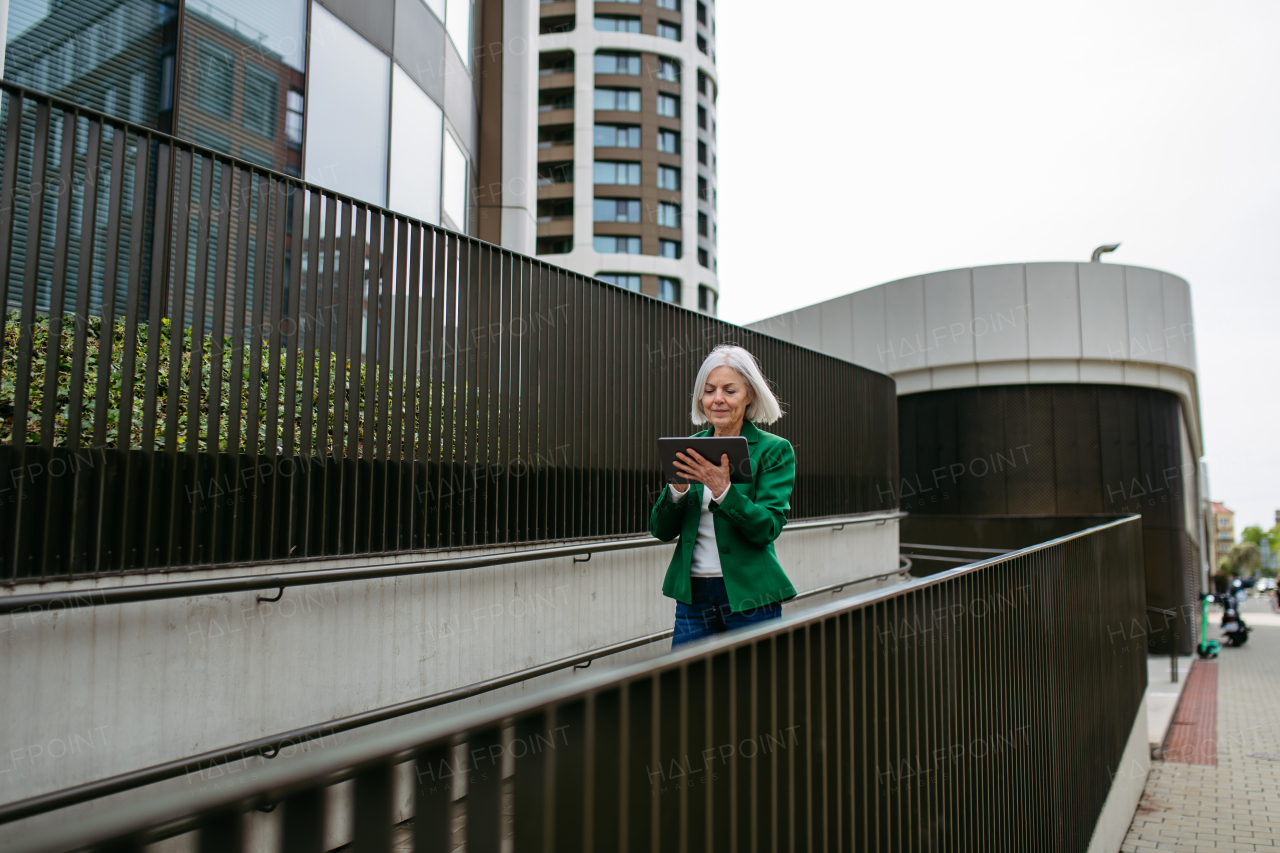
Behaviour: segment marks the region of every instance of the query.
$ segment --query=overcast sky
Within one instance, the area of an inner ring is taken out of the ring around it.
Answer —
[[[786,4],[728,0],[717,4],[719,181],[720,315],[740,324],[909,275],[982,264],[1086,259],[1097,244],[1123,242],[1111,260],[1174,272],[1191,283],[1205,444],[1212,495],[1237,511],[1237,534],[1246,523],[1271,527],[1280,501],[1280,52],[1280,1],[1157,2],[939,3],[808,0]]]

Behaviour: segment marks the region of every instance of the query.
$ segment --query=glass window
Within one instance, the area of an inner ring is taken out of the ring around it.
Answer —
[[[440,223],[441,169],[443,119],[442,109],[396,64],[393,71],[389,208],[435,225]]]
[[[707,179],[703,176],[699,175],[697,179],[697,191],[699,199],[708,200],[709,198],[709,191]]]
[[[616,253],[623,254],[640,254],[640,237],[633,236],[595,235],[593,239],[593,248],[597,253],[608,254]]]
[[[697,215],[698,219],[697,231],[700,236],[709,236],[709,218],[706,213],[699,211]]]
[[[639,275],[615,273],[597,273],[596,278],[604,282],[628,289],[635,292],[640,292],[641,284]]]
[[[178,135],[189,136],[199,126],[234,140],[233,147],[219,149],[229,154],[248,157],[245,150],[252,150],[255,161],[296,176],[301,169],[305,81],[307,3],[303,0],[280,0],[268,3],[251,0],[202,0],[186,5],[182,33],[182,83],[177,113]],[[312,40],[329,42],[329,56],[340,34],[312,33]]]
[[[697,158],[699,163],[705,165],[707,164],[708,154],[707,144],[702,140],[697,140]]]
[[[657,0],[658,7],[663,9],[680,12],[680,0]]]
[[[681,245],[679,241],[659,239],[659,256],[667,258],[678,259],[681,257]]]
[[[680,228],[680,209],[678,205],[665,202],[659,202],[657,212],[657,223],[659,227],[672,228]]]
[[[709,252],[704,248],[698,248],[697,253],[698,264],[704,267],[709,267]]]
[[[244,91],[244,105],[242,119],[242,125],[245,129],[269,140],[275,138],[276,130],[279,80],[275,74],[249,61],[245,66]]]
[[[660,277],[658,281],[658,298],[662,300],[677,304],[681,301],[680,296],[681,285],[678,279],[664,277]]]
[[[707,76],[699,69],[697,76],[697,86],[699,94],[706,95],[707,93]]]
[[[666,166],[659,166],[658,171],[658,186],[661,189],[674,190],[680,190],[680,171],[678,168]]]
[[[660,93],[657,97],[657,111],[660,116],[678,118],[680,113],[679,108],[679,98],[672,95]]]
[[[254,147],[246,145],[241,145],[239,149],[239,154],[240,158],[267,168],[274,168],[274,163],[271,154]]]
[[[596,74],[611,74],[637,76],[641,74],[641,63],[639,54],[603,53],[595,54],[595,62],[594,69]]]
[[[679,82],[680,78],[680,65],[676,60],[664,58],[659,58],[658,69],[658,79],[670,82]]]
[[[570,253],[573,249],[573,241],[571,237],[554,237],[552,238],[538,238],[536,245],[536,253],[540,255]]]
[[[640,33],[640,18],[612,16],[594,16],[594,26],[597,31],[611,32]]]
[[[473,3],[469,0],[448,0],[445,19],[446,29],[465,66],[470,70],[471,64],[471,32]]]
[[[595,147],[640,148],[640,128],[636,126],[626,126],[597,124],[594,129],[593,143]]]
[[[452,220],[456,229],[463,232],[467,230],[466,225],[468,178],[468,162],[460,147],[450,133],[444,133],[443,175],[442,180],[442,207],[444,215]]]
[[[697,1],[696,8],[696,17],[698,22],[704,25],[707,23],[707,6],[700,0]]]
[[[698,309],[715,315],[716,311],[717,295],[715,291],[706,285],[699,285]]]
[[[594,166],[594,183],[599,184],[626,185],[638,186],[640,182],[640,163],[602,161],[595,161]]]
[[[555,110],[573,109],[575,104],[574,89],[556,89],[554,90],[543,90],[539,92],[539,112],[547,112]]]
[[[704,106],[698,104],[697,112],[698,127],[705,130],[707,127],[707,112]]]
[[[539,163],[538,168],[538,186],[562,183],[573,183],[573,162],[560,162],[558,163]]]
[[[680,137],[678,132],[663,130],[658,131],[658,150],[665,153],[680,153]]]
[[[595,89],[594,98],[594,109],[599,110],[634,112],[639,112],[641,108],[641,96],[639,90],[625,89]]]
[[[166,131],[171,128],[177,3],[152,0],[115,0],[111,2],[54,2],[50,0],[11,0],[3,5],[7,12],[3,76],[9,82],[52,94],[114,116]]]
[[[303,139],[303,111],[304,97],[301,91],[294,89],[290,89],[287,98],[286,127],[285,125],[286,141],[290,148],[300,149]]]
[[[618,199],[596,198],[593,204],[594,222],[638,223],[641,221],[640,201],[633,199]]]
[[[704,36],[699,33],[696,37],[696,46],[699,51],[705,54],[707,53],[707,42]]]
[[[658,37],[676,41],[681,41],[681,29],[679,25],[674,24],[662,21],[658,22]]]
[[[235,55],[202,37],[198,43],[198,63],[199,73],[195,80],[197,90],[195,104],[203,113],[230,122],[234,103]]]
[[[312,5],[311,49],[314,61],[311,75],[307,122],[306,180],[368,202],[384,205],[386,200],[390,63],[388,56],[363,38],[319,4]]]

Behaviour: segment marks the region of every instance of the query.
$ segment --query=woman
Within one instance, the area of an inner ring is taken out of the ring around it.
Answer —
[[[712,424],[694,436],[743,436],[748,440],[753,476],[751,484],[731,484],[727,454],[717,462],[706,460],[693,450],[677,454],[676,468],[692,483],[684,486],[668,483],[651,511],[650,532],[661,541],[678,540],[663,586],[664,594],[677,600],[673,647],[710,635],[780,617],[781,603],[797,594],[776,557],[773,544],[785,524],[794,478],[794,452],[788,440],[761,431],[754,425],[774,423],[783,413],[752,355],[740,346],[722,345],[715,348],[701,366],[693,389],[691,418],[695,424]]]

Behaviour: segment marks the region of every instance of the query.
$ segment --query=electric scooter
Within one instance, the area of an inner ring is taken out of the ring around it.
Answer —
[[[1221,627],[1225,635],[1228,645],[1238,647],[1246,643],[1251,630],[1239,612],[1239,598],[1244,585],[1240,580],[1236,579],[1226,593],[1220,596],[1224,608]]]
[[[1202,600],[1202,616],[1201,639],[1197,647],[1198,656],[1202,659],[1215,659],[1218,655],[1221,647],[1217,640],[1209,639],[1209,612],[1210,604],[1214,599],[1214,595],[1203,595]]]

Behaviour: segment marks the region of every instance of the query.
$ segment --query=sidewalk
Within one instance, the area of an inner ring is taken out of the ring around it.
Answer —
[[[1280,623],[1280,616],[1271,615],[1267,602],[1251,599],[1241,608],[1245,618],[1254,629],[1245,647],[1223,649],[1218,659],[1216,744],[1211,743],[1199,754],[1216,757],[1216,766],[1153,760],[1142,800],[1121,851],[1280,851]],[[1219,615],[1215,611],[1211,628],[1216,637]]]

